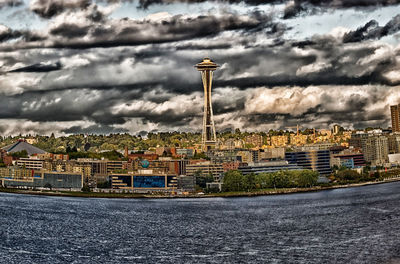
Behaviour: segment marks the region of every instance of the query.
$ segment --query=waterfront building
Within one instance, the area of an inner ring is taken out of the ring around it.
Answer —
[[[3,187],[24,188],[39,188],[66,189],[71,190],[80,191],[83,186],[83,175],[78,173],[62,172],[36,171],[18,168],[13,168],[8,170],[9,172],[7,176],[5,170],[0,170],[1,179]]]
[[[396,165],[400,165],[400,153],[396,153],[394,154],[390,154],[388,155],[389,163]]]
[[[280,160],[282,161],[274,161],[266,162],[252,163],[238,167],[238,170],[242,172],[244,176],[245,175],[252,173],[256,174],[265,173],[271,173],[284,170],[303,170],[304,168],[299,166],[296,164],[289,164],[289,162],[285,160]]]
[[[388,140],[386,136],[380,135],[369,136],[364,142],[363,140],[362,150],[364,155],[364,159],[368,162],[372,162],[371,163],[372,166],[383,165],[389,161],[388,158],[389,151]]]
[[[186,167],[186,175],[189,176],[194,176],[198,173],[202,176],[213,175],[214,179],[214,181],[219,181],[220,176],[224,171],[222,164],[219,164],[213,163],[209,161],[193,164],[188,164]]]
[[[212,103],[211,96],[211,92],[213,73],[219,66],[210,59],[208,58],[204,58],[203,61],[195,65],[195,67],[201,74],[203,84],[204,92],[204,110],[203,121],[202,144],[202,148],[205,152],[212,148],[215,148],[216,142],[216,134],[213,116]]]
[[[331,173],[330,162],[330,150],[310,150],[308,151],[290,152],[286,152],[285,159],[291,164],[296,164],[301,167],[305,169],[310,169],[319,172],[320,175],[328,175]]]
[[[396,105],[394,105],[390,106],[391,114],[392,128],[392,132],[400,132],[400,104]]]
[[[195,186],[196,182],[195,181],[195,177],[191,176],[181,175],[177,177],[177,188],[184,191],[190,191],[190,192],[195,190]]]
[[[173,174],[154,173],[152,170],[148,170],[143,170],[138,173],[130,174],[114,174],[110,175],[111,185],[112,189],[122,189],[136,191],[158,191],[177,190],[177,175]]]
[[[362,153],[357,149],[351,148],[353,149],[345,149],[339,152],[336,152],[331,150],[332,158],[331,156],[332,162],[331,166],[332,165],[343,166],[349,167],[347,168],[362,167],[366,165],[366,164],[363,153]],[[335,163],[335,159],[337,160]]]

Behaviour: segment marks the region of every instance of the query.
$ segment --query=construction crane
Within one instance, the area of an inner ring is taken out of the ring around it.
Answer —
[[[290,126],[285,128],[293,129],[297,129],[297,136],[299,136],[300,127],[301,128],[303,127],[298,124],[296,125],[298,126]]]

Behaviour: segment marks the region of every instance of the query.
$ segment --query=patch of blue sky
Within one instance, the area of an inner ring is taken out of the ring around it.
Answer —
[[[48,23],[48,21],[39,17],[33,13],[29,9],[29,0],[24,0],[24,4],[20,6],[11,8],[7,7],[3,8],[0,12],[0,23],[6,26],[15,30],[29,29],[38,30],[42,29],[46,27]]]
[[[346,29],[355,30],[364,25],[371,20],[376,20],[380,26],[383,26],[390,20],[399,13],[399,9],[400,5],[397,6],[393,6],[377,8],[373,10],[357,9],[340,9],[319,14],[303,16],[283,21],[284,23],[293,28],[290,32],[287,32],[286,37],[294,39],[306,39],[311,37],[316,34],[329,34],[333,29],[341,27]]]
[[[274,6],[269,5],[249,6],[242,3],[235,4],[208,2],[187,4],[183,3],[174,3],[162,5],[156,4],[149,6],[148,9],[137,9],[138,4],[136,0],[131,3],[127,3],[129,2],[122,3],[120,7],[114,11],[111,17],[116,18],[122,18],[126,17],[136,19],[141,19],[146,17],[149,15],[157,13],[165,12],[171,15],[189,15],[194,16],[198,15],[215,14],[226,12],[236,12],[240,14],[245,14],[249,12],[257,9],[271,12],[275,10]]]

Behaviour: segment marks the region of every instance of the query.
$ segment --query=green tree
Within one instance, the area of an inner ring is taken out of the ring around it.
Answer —
[[[311,187],[315,185],[316,185],[318,178],[318,172],[317,172],[310,170],[302,170],[298,171],[294,171],[291,173],[294,177],[295,179],[295,183],[296,187]]]
[[[240,171],[236,170],[231,170],[227,172],[226,172],[223,179],[223,183],[224,191],[243,191],[245,190],[247,186],[246,181],[243,175]]]
[[[204,175],[203,174],[201,170],[199,170],[194,173],[196,184],[199,187],[203,189],[206,188],[207,183],[213,182],[213,175],[211,173]]]

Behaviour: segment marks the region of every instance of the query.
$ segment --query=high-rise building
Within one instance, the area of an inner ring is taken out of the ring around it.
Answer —
[[[392,132],[400,132],[400,104],[398,105],[396,105],[390,106],[391,112],[392,128]]]
[[[204,58],[202,62],[195,65],[196,69],[201,72],[202,79],[204,90],[204,109],[203,124],[202,143],[202,147],[203,151],[207,151],[212,148],[215,148],[216,142],[216,134],[213,117],[212,105],[211,96],[211,92],[213,72],[217,69],[218,65],[208,58]]]
[[[388,143],[388,139],[386,136],[380,135],[375,135],[367,138],[363,143],[362,150],[363,150],[364,158],[367,162],[371,162],[371,165],[374,166],[379,165],[383,165],[389,161],[388,159],[389,149]]]

